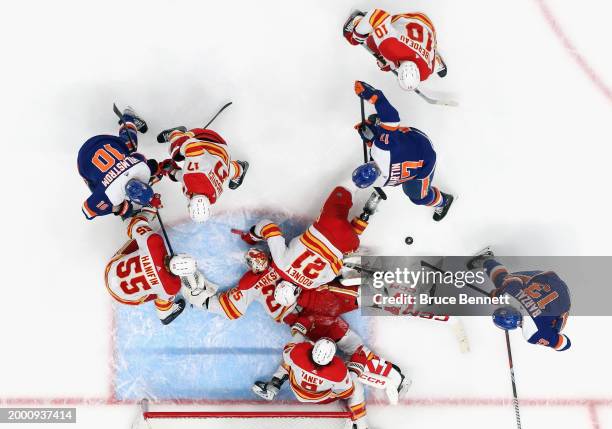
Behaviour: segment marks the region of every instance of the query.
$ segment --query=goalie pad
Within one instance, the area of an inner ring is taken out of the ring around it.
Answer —
[[[354,374],[357,380],[363,384],[385,391],[390,402],[393,406],[398,403],[400,398],[407,392],[412,382],[402,374],[400,369],[395,365],[376,355],[365,346],[360,346],[347,364],[347,368]]]

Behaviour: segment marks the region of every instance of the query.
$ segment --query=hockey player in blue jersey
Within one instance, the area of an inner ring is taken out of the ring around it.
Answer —
[[[567,321],[571,305],[570,291],[564,281],[555,273],[551,271],[527,271],[510,273],[506,267],[494,259],[494,254],[488,248],[467,262],[468,269],[484,269],[495,286],[490,296],[507,295],[512,305],[496,309],[493,314],[493,321],[495,325],[505,330],[514,329],[521,325],[524,338],[530,343],[541,345],[560,351],[570,349],[571,341],[565,334],[561,333]]]
[[[367,121],[356,126],[360,136],[370,149],[369,154],[370,161],[358,167],[353,173],[353,182],[360,188],[372,186],[401,186],[404,192],[414,204],[435,207],[433,219],[438,222],[445,217],[453,201],[453,195],[442,192],[432,184],[436,165],[436,154],[428,137],[421,131],[415,128],[401,127],[399,113],[389,102],[381,91],[362,81],[355,81],[355,91],[358,96],[374,105],[377,114],[369,116]]]
[[[141,154],[136,152],[138,141],[137,132],[147,132],[147,123],[139,117],[134,110],[129,107],[124,110],[118,136],[108,135],[97,135],[87,140],[79,150],[77,162],[79,173],[89,187],[91,194],[83,205],[82,210],[87,219],[112,213],[125,218],[131,216],[136,208],[148,204],[153,196],[153,192],[149,185],[153,175],[154,181],[159,171],[160,167],[154,159],[148,160]]]

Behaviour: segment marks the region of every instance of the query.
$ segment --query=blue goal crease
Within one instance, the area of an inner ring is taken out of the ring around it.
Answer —
[[[145,397],[157,400],[256,400],[250,389],[255,380],[268,379],[279,366],[283,346],[290,338],[288,326],[274,322],[258,303],[254,303],[243,317],[233,321],[189,307],[170,325],[164,326],[159,322],[152,303],[135,307],[115,304],[116,323],[115,342],[115,395],[118,400],[139,400]],[[233,287],[247,269],[243,255],[249,247],[230,232],[231,228],[246,229],[259,220],[258,214],[241,211],[224,213],[203,224],[185,223],[167,230],[175,251],[193,255],[205,276],[220,286],[221,290]],[[268,217],[278,222],[288,240],[300,234],[308,225],[303,219],[289,218],[284,214]],[[368,324],[357,311],[344,316],[353,329],[367,341]],[[283,389],[279,399],[292,399],[288,389]]]

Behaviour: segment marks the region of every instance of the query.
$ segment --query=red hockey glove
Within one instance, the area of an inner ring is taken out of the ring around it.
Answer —
[[[155,193],[153,197],[149,203],[149,206],[159,209],[159,208],[163,208],[162,202],[161,201],[161,197],[159,193]]]

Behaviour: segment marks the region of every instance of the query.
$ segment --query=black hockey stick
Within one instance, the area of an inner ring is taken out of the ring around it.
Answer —
[[[172,130],[178,129],[181,127],[174,127],[176,128],[171,128],[161,131],[157,136],[157,142],[160,143],[168,143],[168,142],[167,138]],[[207,124],[202,127],[204,129],[208,128],[210,125],[219,115],[222,112],[228,107],[232,104],[232,102],[228,102],[219,109],[215,115],[211,118]]]
[[[219,110],[210,120],[203,128],[206,129],[219,115],[221,113],[228,107],[233,103],[230,101],[220,108]]]
[[[365,115],[365,103],[364,99],[360,97],[361,119],[362,127],[365,122],[366,122]],[[366,142],[362,139],[363,147],[364,163],[367,163],[369,161],[368,157],[368,153],[367,146]],[[375,190],[380,196],[383,200],[387,200],[387,196],[385,192],[379,187],[374,187]]]
[[[430,97],[426,95],[421,91],[418,88],[413,91],[422,98],[429,104],[440,105],[453,107],[457,107],[458,103],[453,100],[445,100],[435,99]],[[385,58],[371,50],[366,43],[360,44],[372,55],[379,61],[384,64],[388,63]],[[391,70],[393,74],[398,75],[398,72],[395,70]]]
[[[174,252],[172,247],[161,217],[158,208],[157,210],[157,216],[163,235],[168,247],[171,256],[174,256]],[[123,115],[116,105],[116,103],[113,103],[113,111],[119,119],[120,123],[125,126],[125,122],[123,118]],[[130,135],[129,130],[127,134],[129,141],[136,149],[136,145],[132,139]]]
[[[505,329],[505,335],[509,366],[510,371],[512,388],[513,392],[513,403],[514,407],[517,426],[518,429],[522,429],[521,423],[518,397],[516,384],[514,371],[513,366],[513,362],[510,342],[509,331]]]
[[[160,226],[161,232],[162,230],[163,235],[168,247],[169,252],[171,257],[175,255],[175,254],[172,247],[164,225],[158,209],[157,210],[157,216]]]
[[[113,111],[116,115],[118,117],[120,125],[124,125],[126,124],[122,113],[118,108],[116,104],[117,103],[113,103]],[[137,144],[133,141],[129,132],[128,130],[127,135],[128,139],[133,147],[135,151],[137,147]]]
[[[510,342],[509,331],[505,330],[506,345],[507,349],[513,394],[513,402],[515,411],[515,415],[518,429],[522,429],[520,418],[519,402],[518,397],[513,366],[513,362]],[[447,272],[427,262],[422,260],[420,265],[442,273],[446,273]],[[466,282],[466,286],[486,296],[491,296],[486,291],[476,286]]]

